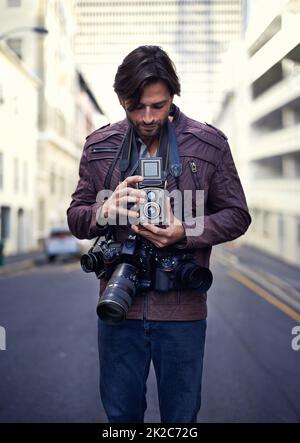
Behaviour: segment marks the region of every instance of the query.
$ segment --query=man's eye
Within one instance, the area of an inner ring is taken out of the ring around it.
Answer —
[[[141,105],[130,105],[125,109],[129,112],[133,112],[137,110],[141,110],[143,106]]]
[[[153,106],[155,110],[156,109],[162,109],[164,107],[164,103],[163,105],[159,104],[161,105],[155,105]]]

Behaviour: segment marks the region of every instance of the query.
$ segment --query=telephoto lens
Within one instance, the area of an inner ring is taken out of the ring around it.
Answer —
[[[117,266],[110,279],[106,288],[97,305],[97,313],[100,319],[107,322],[107,323],[116,324],[120,323],[125,320],[129,309],[136,294],[137,286],[137,268],[131,264],[127,263],[122,263]]]

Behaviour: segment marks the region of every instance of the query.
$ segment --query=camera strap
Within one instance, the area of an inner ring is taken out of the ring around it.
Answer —
[[[158,157],[163,157],[163,166],[165,173],[165,179],[169,173],[174,177],[176,181],[176,186],[179,190],[179,178],[182,173],[182,165],[180,159],[177,141],[176,134],[172,123],[168,120],[165,125],[161,138],[158,151]]]
[[[170,162],[169,169],[170,173],[173,177],[178,178],[182,173],[182,165],[180,159],[179,152],[176,135],[174,128],[171,122],[168,121],[168,133],[170,148]]]
[[[105,189],[109,189],[112,175],[118,160],[121,173],[121,181],[135,173],[139,163],[139,156],[134,129],[131,124],[129,127],[118,150],[105,178],[104,185]],[[176,135],[172,123],[168,120],[163,127],[160,136],[157,156],[163,158],[163,169],[165,172],[165,179],[167,176],[169,171],[171,175],[175,178],[177,189],[179,189],[179,177],[182,172],[182,167],[180,159]]]
[[[104,189],[110,189],[110,186],[112,174],[115,168],[121,154],[122,154],[122,159],[121,157],[120,162],[121,178],[129,166],[131,149],[131,145],[133,136],[133,132],[130,125],[118,150],[117,151],[113,161],[111,164],[104,181]]]

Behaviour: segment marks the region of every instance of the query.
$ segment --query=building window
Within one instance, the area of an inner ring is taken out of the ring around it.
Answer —
[[[1,239],[3,239],[4,240],[9,238],[10,237],[11,223],[11,211],[10,207],[2,206],[1,209]]]
[[[0,153],[0,190],[2,190],[4,185],[3,174],[4,169],[3,164],[3,153]]]
[[[21,5],[21,0],[7,0],[7,7],[20,7]]]
[[[21,59],[22,59],[22,39],[20,38],[11,38],[7,39],[7,44],[12,51],[14,51],[17,56]]]

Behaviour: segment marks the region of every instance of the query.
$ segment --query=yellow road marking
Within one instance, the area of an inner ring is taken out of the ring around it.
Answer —
[[[280,310],[297,322],[300,323],[300,314],[285,304],[278,300],[278,299],[262,288],[254,283],[249,279],[243,275],[236,271],[230,271],[229,274],[231,277],[243,284],[250,289],[255,293]]]
[[[73,271],[74,270],[79,269],[80,267],[80,266],[79,262],[74,262],[76,263],[71,263],[63,266],[63,271],[64,273]]]

